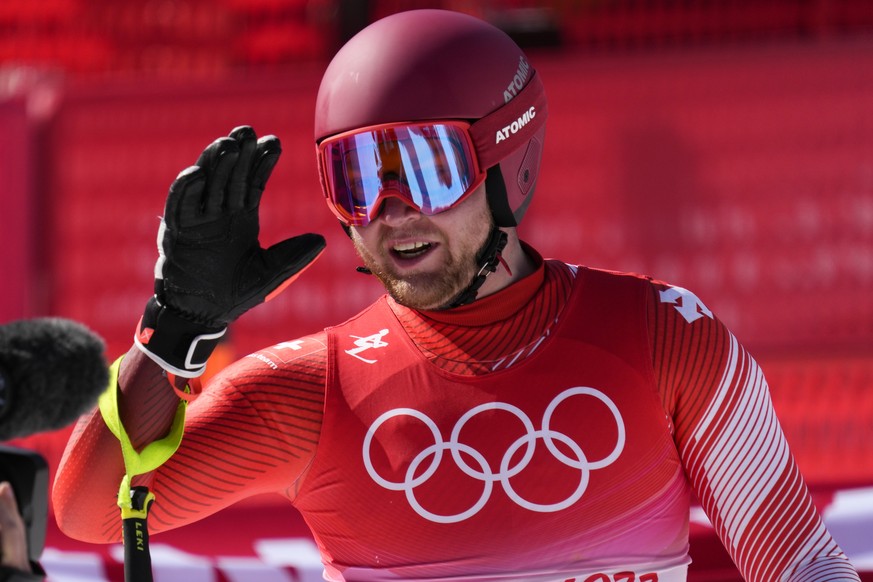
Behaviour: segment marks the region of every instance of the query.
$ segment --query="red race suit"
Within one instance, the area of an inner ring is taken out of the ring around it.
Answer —
[[[177,454],[148,478],[158,499],[150,523],[154,532],[186,524],[250,495],[271,491],[285,495],[300,511],[321,551],[327,581],[442,580],[584,582],[673,582],[687,579],[689,506],[694,493],[746,580],[859,580],[817,513],[775,417],[763,373],[734,336],[692,292],[635,275],[578,267],[540,258],[538,271],[521,282],[467,306],[443,312],[414,312],[384,297],[347,322],[314,335],[275,345],[244,358],[218,375],[189,407],[185,435]],[[60,527],[72,537],[99,542],[118,541],[118,511],[113,501],[123,470],[117,444],[97,413],[81,420],[66,451],[53,494]]]

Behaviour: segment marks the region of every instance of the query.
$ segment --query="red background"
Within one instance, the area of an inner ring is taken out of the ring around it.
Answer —
[[[303,231],[321,232],[328,238],[328,252],[280,298],[249,313],[233,327],[230,348],[239,355],[349,317],[381,291],[375,281],[354,272],[355,254],[324,203],[317,183],[312,135],[313,104],[321,73],[345,28],[359,26],[349,6],[371,6],[365,21],[403,8],[440,5],[477,13],[516,34],[545,83],[551,109],[542,172],[534,202],[519,233],[546,255],[597,267],[643,272],[692,290],[730,326],[764,366],[789,441],[807,480],[829,500],[832,487],[861,487],[873,484],[873,4],[859,0],[529,2],[345,2],[276,0],[176,0],[130,3],[53,0],[39,3],[11,2],[0,6],[0,234],[0,321],[51,314],[78,319],[104,337],[112,360],[128,349],[136,321],[151,290],[157,226],[169,182],[213,139],[244,123],[280,137],[285,150],[262,204],[262,242],[266,245]],[[250,554],[251,540],[262,535],[306,534],[292,510],[259,500],[165,538],[175,547],[209,556]],[[700,579],[719,570],[721,548],[704,535],[693,547]],[[67,431],[28,438],[27,445],[43,452],[54,470]],[[49,548],[80,549],[80,545],[49,529]],[[223,546],[201,545],[202,535],[224,530]],[[862,537],[873,539],[873,519],[859,521]]]

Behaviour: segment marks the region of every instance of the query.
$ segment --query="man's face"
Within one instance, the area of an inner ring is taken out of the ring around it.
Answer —
[[[445,305],[468,286],[478,270],[475,257],[486,241],[492,220],[483,185],[462,202],[449,210],[432,216],[425,216],[397,198],[390,197],[385,200],[376,219],[365,227],[351,227],[351,237],[356,249],[364,264],[383,284],[391,296],[400,304],[417,309],[435,309]]]

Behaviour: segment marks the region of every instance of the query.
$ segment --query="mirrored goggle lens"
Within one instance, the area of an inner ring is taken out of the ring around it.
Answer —
[[[426,215],[432,215],[446,210],[461,200],[481,182],[471,143],[464,126],[460,124],[414,124],[382,127],[352,134],[341,135],[326,141],[320,147],[328,200],[337,215],[349,225],[363,226],[375,217],[383,200],[389,196],[399,197]]]

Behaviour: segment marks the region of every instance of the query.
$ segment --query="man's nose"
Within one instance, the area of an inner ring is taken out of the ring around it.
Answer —
[[[420,214],[420,210],[406,200],[397,196],[390,194],[384,198],[373,219],[377,218],[381,218],[385,223],[394,225],[412,219],[417,218]]]

